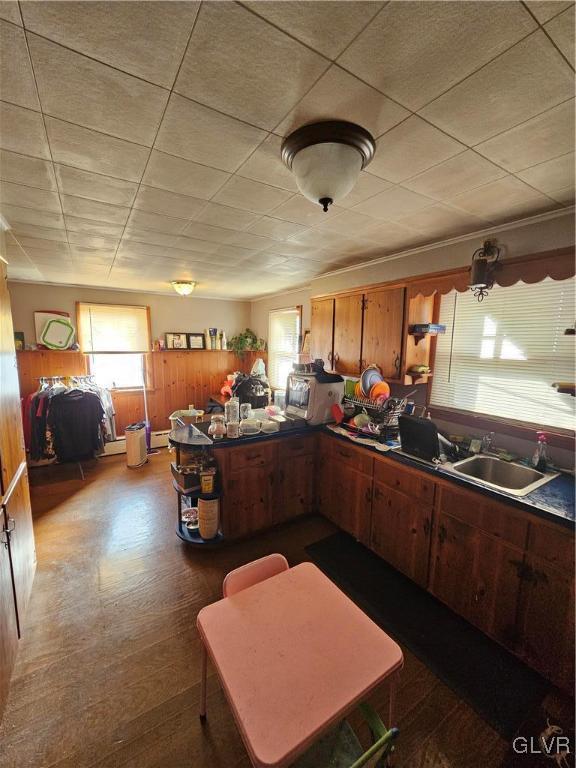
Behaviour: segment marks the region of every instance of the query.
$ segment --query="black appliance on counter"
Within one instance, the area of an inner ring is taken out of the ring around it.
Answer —
[[[427,462],[434,463],[447,459],[454,461],[464,457],[465,453],[443,435],[431,419],[407,415],[403,415],[398,418],[401,447],[399,452]]]
[[[239,398],[240,404],[249,403],[253,409],[262,408],[266,407],[270,401],[271,392],[269,384],[257,376],[253,376],[245,374],[239,374],[236,379],[232,388],[232,393]]]

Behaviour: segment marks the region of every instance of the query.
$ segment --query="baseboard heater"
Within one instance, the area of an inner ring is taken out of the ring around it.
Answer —
[[[116,440],[106,443],[105,444],[104,455],[113,455],[126,453],[125,439],[124,435]],[[168,447],[168,437],[170,430],[155,431],[151,432],[151,447],[153,448]]]

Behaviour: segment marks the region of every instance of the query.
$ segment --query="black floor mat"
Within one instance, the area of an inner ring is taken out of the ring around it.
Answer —
[[[340,532],[305,547],[311,559],[380,626],[400,644],[412,652],[449,687],[507,740],[511,739],[521,725],[539,705],[551,686],[540,676],[499,645],[487,637],[347,534]]]

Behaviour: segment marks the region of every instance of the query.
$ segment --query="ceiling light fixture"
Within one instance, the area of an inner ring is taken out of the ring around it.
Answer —
[[[496,245],[495,241],[486,240],[481,248],[477,249],[473,254],[472,261],[469,287],[473,292],[478,301],[481,302],[493,286],[494,282],[494,273],[499,258],[501,254],[501,249]]]
[[[171,281],[171,285],[178,294],[182,296],[189,296],[194,290],[197,284],[198,283],[194,281],[175,280]]]
[[[284,163],[294,174],[299,189],[304,196],[313,202],[320,204],[325,212],[331,204],[345,197],[353,188],[361,171],[369,164],[375,153],[375,141],[367,130],[356,124],[344,121],[326,121],[303,126],[284,139],[281,149],[281,156]]]

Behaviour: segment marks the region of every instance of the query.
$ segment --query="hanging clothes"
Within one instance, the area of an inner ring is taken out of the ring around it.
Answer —
[[[59,461],[75,461],[86,458],[91,458],[98,454],[103,452],[104,446],[102,430],[102,421],[104,417],[104,410],[100,398],[96,393],[79,389],[72,389],[65,392],[57,394],[50,398],[47,420],[47,426],[51,431],[54,451]]]

